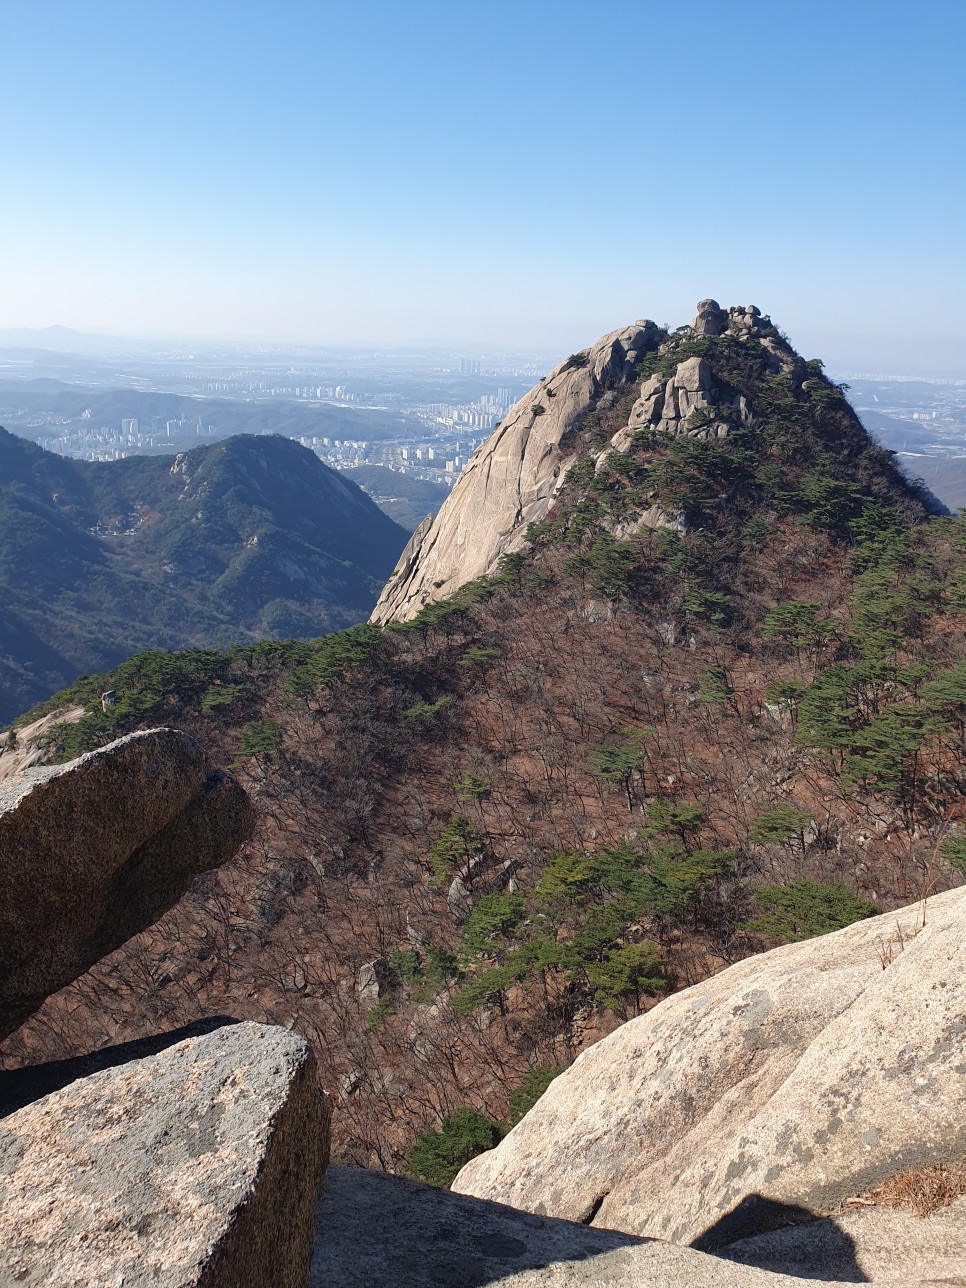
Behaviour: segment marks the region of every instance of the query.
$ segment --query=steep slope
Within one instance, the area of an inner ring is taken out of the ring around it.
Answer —
[[[356,487],[290,439],[242,436],[174,457],[131,458],[108,463],[67,460],[0,430],[0,587],[6,608],[0,627],[0,721],[81,673],[102,669],[145,647],[222,646],[263,636],[310,636],[364,619],[405,534]]]
[[[665,336],[652,321],[642,321],[603,337],[589,350],[571,356],[514,406],[501,426],[473,456],[436,518],[415,529],[370,619],[380,624],[412,617],[424,604],[447,597],[465,582],[493,571],[501,555],[521,547],[528,524],[544,518],[574,459],[569,437],[605,397],[611,401],[629,386],[639,361]]]
[[[53,1057],[219,1012],[285,1024],[312,1038],[336,1105],[335,1152],[347,1161],[401,1168],[417,1133],[463,1107],[503,1119],[511,1093],[527,1094],[589,1044],[667,995],[767,946],[835,928],[958,883],[966,861],[962,800],[966,776],[966,528],[959,519],[929,516],[930,503],[863,430],[841,392],[752,310],[703,310],[701,322],[659,342],[614,400],[605,395],[569,430],[567,475],[553,503],[493,572],[385,630],[371,624],[306,644],[260,644],[226,654],[142,655],[59,696],[86,714],[47,736],[65,755],[147,722],[183,726],[237,771],[257,804],[258,832],[236,862],[200,882],[174,912],[52,1001],[5,1047],[8,1057]],[[104,713],[96,699],[109,683],[120,701]]]

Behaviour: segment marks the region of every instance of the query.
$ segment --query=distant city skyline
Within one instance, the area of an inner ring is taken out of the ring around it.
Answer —
[[[465,11],[431,0],[400,7],[381,0],[364,7],[285,0],[269,14],[250,0],[146,7],[97,0],[82,9],[48,0],[5,13],[5,93],[17,120],[2,142],[8,196],[0,211],[0,328],[66,326],[88,334],[339,345],[445,344],[469,350],[493,347],[563,355],[640,316],[680,325],[701,297],[759,305],[805,351],[837,369],[966,375],[964,109],[961,62],[966,12],[960,0],[749,3],[737,8],[705,0],[687,6],[641,5],[599,18],[573,0],[487,1]]]

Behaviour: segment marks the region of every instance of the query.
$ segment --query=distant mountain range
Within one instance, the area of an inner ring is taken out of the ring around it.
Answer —
[[[56,325],[43,328],[20,327],[0,329],[0,348],[17,348],[78,354],[100,354],[147,348],[150,342],[138,339],[127,339],[108,335],[83,333],[62,325]]]
[[[0,620],[0,722],[82,674],[107,669],[139,649],[228,645],[268,637],[309,638],[365,620],[408,534],[384,514],[366,494],[296,442],[279,436],[238,436],[176,456],[134,457],[115,462],[85,462],[62,458],[0,428],[0,591],[5,609]]]

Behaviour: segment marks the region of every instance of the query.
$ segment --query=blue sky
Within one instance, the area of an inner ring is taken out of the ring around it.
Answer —
[[[842,366],[867,370],[966,370],[965,1],[670,0],[594,6],[569,2],[389,3],[138,3],[8,0],[3,13],[5,127],[0,134],[5,196],[0,208],[0,326],[60,324],[115,333],[286,338],[327,342],[447,340],[564,351],[641,315],[680,324],[701,296],[762,306],[803,348]]]

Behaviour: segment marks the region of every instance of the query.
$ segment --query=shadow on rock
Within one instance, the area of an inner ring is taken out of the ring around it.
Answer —
[[[319,1208],[315,1251],[310,1282],[313,1288],[328,1288],[335,1283],[347,1288],[391,1283],[394,1288],[480,1288],[521,1272],[539,1270],[558,1262],[577,1262],[652,1242],[635,1236],[524,1212],[494,1202],[468,1197],[386,1174],[342,1166],[330,1166]]]
[[[807,1208],[767,1198],[757,1193],[748,1196],[695,1239],[691,1247],[764,1270],[834,1282],[851,1283],[870,1282],[858,1263],[855,1241],[830,1218],[819,1217]]]
[[[239,1022],[231,1017],[219,1016],[209,1018],[160,1034],[101,1049],[80,1057],[29,1066],[16,1070],[0,1071],[0,1119],[66,1086],[80,1078],[139,1059],[157,1054],[186,1039],[200,1036]]]

